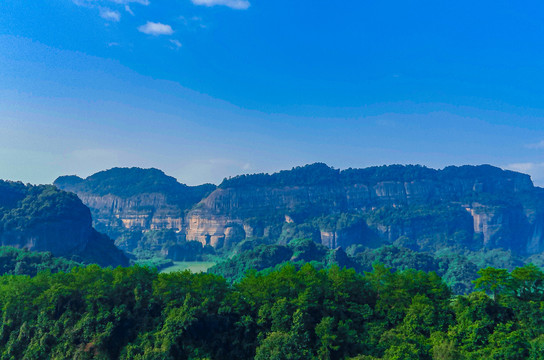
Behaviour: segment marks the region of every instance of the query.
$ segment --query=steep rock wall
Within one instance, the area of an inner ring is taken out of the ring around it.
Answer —
[[[531,234],[531,228],[537,227],[536,223],[531,224],[529,219],[525,215],[522,207],[488,206],[476,203],[469,209],[474,221],[474,232],[482,236],[483,246],[487,248],[499,248],[510,249],[516,252],[535,251],[531,247],[530,242],[540,244],[542,240],[541,234],[535,233]]]
[[[169,229],[173,229],[177,231],[182,231],[184,227],[184,215],[181,209],[176,206],[169,203],[164,194],[156,193],[146,193],[126,198],[109,194],[101,196],[85,193],[79,193],[78,195],[85,204],[92,209],[94,221],[107,227],[116,226],[121,226],[127,229],[152,230]]]
[[[172,229],[186,235],[186,240],[194,240],[217,248],[228,247],[247,238],[258,237],[278,238],[282,232],[282,226],[290,221],[301,223],[313,217],[339,213],[356,213],[371,217],[373,212],[385,207],[398,208],[444,204],[466,210],[465,215],[448,222],[448,218],[437,221],[423,217],[373,223],[373,229],[385,241],[393,242],[402,237],[412,238],[414,247],[427,248],[439,239],[439,246],[446,246],[448,241],[471,247],[501,247],[520,252],[532,253],[544,250],[544,201],[530,203],[527,198],[544,198],[544,194],[534,187],[529,176],[488,166],[449,167],[442,170],[435,170],[417,166],[394,166],[359,169],[335,170],[323,164],[314,164],[274,174],[247,175],[225,180],[218,188],[210,185],[204,189],[192,188],[183,185],[156,169],[114,169],[96,174],[84,180],[76,177],[62,177],[56,184],[76,192],[91,209],[95,223],[102,229],[127,229],[133,231]],[[333,248],[368,241],[361,229],[319,231],[315,240]],[[508,199],[503,207],[493,205],[495,199]],[[119,178],[126,188],[115,187]]]
[[[271,214],[290,215],[309,209],[317,213],[351,212],[356,211],[367,213],[384,206],[404,206],[437,202],[456,204],[461,210],[463,201],[482,194],[519,194],[534,191],[533,184],[527,175],[509,172],[499,176],[453,177],[444,180],[426,179],[411,181],[380,181],[373,184],[358,183],[352,184],[337,184],[313,186],[284,186],[280,187],[258,186],[219,188],[198,204],[198,209],[190,212],[187,217],[187,240],[195,240],[212,245],[220,243],[225,236],[228,223],[236,223],[249,228],[247,220],[256,217],[265,218]],[[384,238],[391,242],[402,236],[417,238],[421,232],[435,232],[452,237],[456,233],[462,233],[462,245],[475,247],[480,246],[492,248],[500,247],[518,252],[535,252],[544,247],[543,231],[544,227],[544,217],[527,216],[527,209],[522,206],[508,207],[501,209],[470,202],[466,207],[471,217],[463,217],[458,224],[436,224],[424,219],[407,221],[401,224],[377,224],[376,229]],[[348,235],[326,231],[321,233],[321,240],[324,245],[333,248],[363,241],[360,237],[360,232],[352,232]],[[474,243],[473,234],[481,235],[482,244]],[[434,239],[427,239],[417,246],[428,246],[425,241],[430,242]]]

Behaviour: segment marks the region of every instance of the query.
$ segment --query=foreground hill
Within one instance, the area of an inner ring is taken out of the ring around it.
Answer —
[[[96,263],[103,266],[114,265],[128,265],[128,259],[113,243],[107,236],[99,233],[93,228],[90,211],[75,194],[62,191],[50,185],[31,186],[20,183],[0,180],[0,245],[37,251],[49,251],[55,256],[70,258],[89,263]]]

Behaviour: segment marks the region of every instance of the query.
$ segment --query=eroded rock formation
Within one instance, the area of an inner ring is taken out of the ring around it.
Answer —
[[[335,170],[323,164],[314,164],[274,174],[245,175],[227,179],[219,186],[188,187],[154,169],[114,169],[96,174],[84,180],[76,177],[61,177],[54,183],[61,188],[75,192],[92,210],[95,223],[106,228],[115,227],[137,231],[163,229],[172,229],[186,235],[186,240],[193,240],[217,248],[228,247],[248,238],[265,237],[273,240],[283,238],[287,227],[294,234],[305,234],[329,248],[344,247],[354,244],[368,244],[371,232],[385,242],[401,241],[406,246],[423,249],[439,246],[466,246],[472,248],[505,248],[521,253],[536,253],[544,250],[544,194],[542,189],[534,187],[530,176],[489,166],[448,167],[442,170],[434,170],[419,166],[390,166],[359,169]],[[322,218],[346,213],[361,216],[364,221],[358,223],[325,225],[330,219]],[[125,185],[120,188],[112,185],[121,177]]]

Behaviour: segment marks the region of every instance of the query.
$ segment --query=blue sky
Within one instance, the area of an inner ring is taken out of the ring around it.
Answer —
[[[541,2],[471,1],[369,1],[155,0],[1,0],[0,11],[0,178],[48,184],[61,174],[87,175],[114,166],[156,167],[186,183],[220,182],[223,177],[242,173],[269,172],[318,161],[340,168],[399,163],[417,163],[437,168],[453,164],[491,164],[530,173],[537,183],[544,186],[544,6]]]

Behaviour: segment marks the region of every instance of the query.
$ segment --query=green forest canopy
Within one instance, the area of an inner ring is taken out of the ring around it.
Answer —
[[[0,327],[0,353],[2,359],[333,359],[509,359],[544,359],[544,273],[534,266],[526,266],[510,272],[489,268],[480,271],[477,287],[487,292],[474,292],[468,295],[454,296],[439,276],[432,272],[406,270],[394,272],[380,264],[364,275],[334,266],[325,270],[318,270],[307,264],[298,269],[288,264],[268,273],[249,272],[238,284],[230,285],[221,276],[183,272],[160,274],[155,270],[143,267],[104,269],[97,266],[77,267],[66,273],[41,272],[36,276],[5,275],[0,278],[0,295],[2,323]]]

